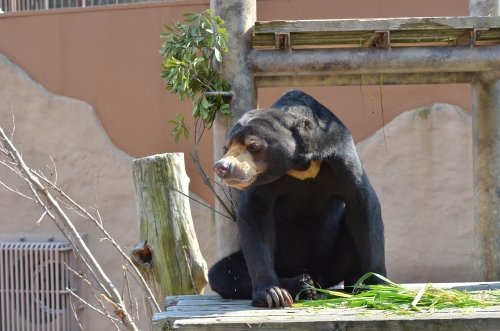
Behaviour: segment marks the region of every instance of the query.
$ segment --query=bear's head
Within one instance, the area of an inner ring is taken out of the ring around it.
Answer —
[[[231,130],[224,149],[225,154],[214,166],[214,171],[224,184],[241,190],[251,186],[272,182],[287,174],[300,179],[312,178],[318,173],[320,161],[311,162],[309,153],[311,137],[315,125],[312,120],[302,115],[280,109],[271,108],[264,110],[252,110],[243,115]]]

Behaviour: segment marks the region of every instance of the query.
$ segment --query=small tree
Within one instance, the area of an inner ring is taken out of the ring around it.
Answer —
[[[160,51],[163,63],[163,69],[161,76],[167,89],[180,97],[181,101],[189,97],[193,102],[192,116],[197,120],[201,120],[206,128],[210,128],[218,114],[230,116],[231,114],[227,98],[231,87],[228,82],[223,79],[220,73],[220,64],[222,60],[222,53],[227,51],[226,44],[229,35],[223,26],[224,22],[220,17],[212,15],[212,9],[199,13],[188,13],[183,16],[187,24],[177,22],[174,28],[166,26],[166,31],[160,34],[164,42]],[[183,116],[179,114],[176,119],[169,122],[176,125],[172,132],[177,142],[180,136],[189,137],[188,128],[185,124]]]
[[[162,56],[163,70],[161,74],[166,88],[182,100],[189,98],[193,103],[192,115],[195,120],[193,149],[191,155],[195,165],[203,180],[228,214],[234,219],[235,207],[228,190],[221,189],[226,196],[225,200],[217,194],[213,185],[201,166],[198,148],[202,136],[206,129],[211,128],[217,116],[233,116],[230,110],[229,101],[233,94],[229,83],[223,79],[220,70],[223,53],[228,51],[227,46],[228,34],[221,18],[214,15],[212,10],[209,9],[200,13],[188,13],[184,15],[185,23],[176,23],[174,27],[166,27],[166,31],[161,33],[161,37],[164,41],[160,52]],[[176,118],[167,122],[174,125],[172,135],[177,143],[181,137],[188,139],[190,135],[188,127],[182,114],[178,114]],[[229,207],[224,201],[229,201]]]

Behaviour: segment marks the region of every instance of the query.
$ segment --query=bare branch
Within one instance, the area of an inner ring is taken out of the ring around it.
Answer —
[[[98,209],[95,209],[97,216],[96,222],[97,221],[102,227],[103,223],[103,220]]]
[[[71,238],[71,242],[74,247],[78,247],[78,251],[81,256],[91,268],[103,292],[106,299],[114,308],[117,315],[126,329],[131,330],[138,330],[137,326],[130,315],[127,311],[122,298],[114,285],[105,273],[90,251],[71,221],[61,208],[56,199],[53,197],[48,188],[41,184],[38,176],[26,165],[22,157],[2,128],[0,128],[0,136],[3,140],[3,147],[8,150],[11,158],[23,175],[22,177],[28,185],[40,205],[67,238]]]
[[[234,220],[235,218],[235,210],[236,210],[234,202],[231,198],[226,192],[224,188],[221,190],[225,196],[226,201],[219,195],[211,181],[209,176],[205,172],[201,164],[199,157],[199,143],[201,140],[202,135],[205,130],[205,125],[198,120],[196,120],[194,128],[195,130],[195,136],[191,156],[198,172],[202,178],[203,183],[208,187],[228,215]],[[202,126],[201,133],[199,126]],[[226,202],[227,200],[230,205],[228,206]]]
[[[81,323],[79,318],[73,301],[71,297],[70,298],[69,302],[70,304],[70,305],[73,315],[75,318],[78,324],[78,326],[82,331],[86,331]],[[70,295],[72,291],[69,289]]]
[[[31,197],[26,195],[22,193],[18,190],[16,190],[7,185],[2,181],[0,181],[0,186],[2,186],[5,190],[9,191],[26,199],[36,203],[36,200]],[[1,165],[1,161],[0,163]]]
[[[90,292],[97,303],[101,308],[101,309],[80,297],[75,293],[71,293],[78,299],[87,306],[93,310],[108,318],[118,331],[119,329],[115,322],[121,321],[117,318],[112,316],[101,299],[101,294],[99,289],[91,282],[90,282],[88,278],[85,274],[81,274],[69,266],[70,265],[65,264],[69,271],[73,272],[75,276],[79,278],[84,284],[88,286]],[[97,292],[100,293],[98,296]]]
[[[37,225],[39,225],[44,217],[47,215],[47,211],[44,211],[42,215],[40,217],[36,222]]]
[[[12,120],[12,129],[11,131],[10,140],[13,141],[14,134],[15,132],[15,121],[14,110],[15,109],[11,108]]]
[[[130,305],[129,310],[130,308],[131,315],[134,315],[134,309],[130,284],[128,274],[128,269],[124,266],[126,265],[122,265],[122,270],[123,274],[124,282],[122,290],[122,296],[126,297],[124,292],[126,291],[126,296]],[[138,316],[138,311],[136,311],[136,316]]]
[[[115,321],[119,321],[119,319],[110,315],[107,311],[102,311],[81,297],[72,290],[70,288],[66,288],[66,289],[70,294],[73,298],[75,298],[82,303],[87,307],[91,309],[99,314],[104,316]]]
[[[52,156],[50,156],[51,162],[52,160],[53,168],[48,167],[50,168],[49,169],[53,170],[54,178],[54,180],[52,181],[54,184],[54,186],[57,185],[58,174],[57,173],[57,168],[54,160]]]
[[[102,219],[98,210],[96,208],[97,219],[84,208],[76,202],[69,196],[60,188],[56,186],[49,180],[45,177],[38,177],[41,179],[53,189],[56,191],[69,202],[69,205],[74,207],[73,211],[82,216],[92,221],[104,235],[106,240],[110,242],[112,245],[119,253],[122,257],[132,268],[136,274],[139,280],[138,283],[140,285],[152,307],[153,311],[157,312],[161,311],[160,307],[146,281],[140,272],[127,254],[122,250],[120,246],[112,237],[103,225]]]

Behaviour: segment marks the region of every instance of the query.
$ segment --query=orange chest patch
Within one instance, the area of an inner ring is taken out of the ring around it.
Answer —
[[[293,169],[288,171],[287,174],[288,175],[297,179],[302,180],[310,179],[315,178],[318,174],[321,168],[322,161],[316,160],[312,160],[310,166],[306,170],[298,171],[300,170],[295,170]]]

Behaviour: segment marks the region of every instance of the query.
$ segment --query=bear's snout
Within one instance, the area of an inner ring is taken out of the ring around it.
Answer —
[[[214,170],[217,176],[223,179],[224,178],[226,178],[231,172],[232,167],[232,163],[224,159],[221,159],[214,164]]]

